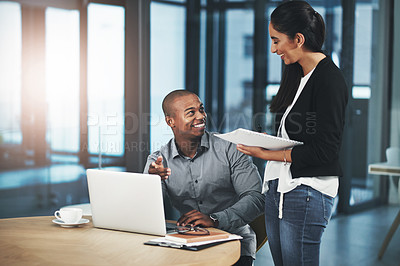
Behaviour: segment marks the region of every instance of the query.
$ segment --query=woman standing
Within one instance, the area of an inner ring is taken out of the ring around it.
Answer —
[[[321,238],[331,216],[334,198],[337,194],[339,182],[337,178],[343,174],[339,162],[339,152],[342,140],[345,113],[348,97],[347,87],[340,71],[330,58],[325,55],[321,51],[325,36],[325,25],[322,17],[305,1],[289,1],[281,4],[272,12],[269,27],[269,33],[272,40],[271,52],[278,54],[286,65],[279,90],[270,107],[271,111],[276,113],[277,136],[288,139],[300,141],[304,143],[291,149],[274,150],[238,145],[237,149],[242,152],[268,161],[265,171],[263,190],[266,196],[265,212],[267,233],[271,252],[276,265],[318,265]]]

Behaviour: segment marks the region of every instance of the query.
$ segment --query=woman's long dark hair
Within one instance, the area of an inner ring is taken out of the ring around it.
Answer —
[[[293,40],[298,32],[304,35],[305,39],[304,47],[308,50],[314,52],[321,52],[322,46],[325,39],[325,24],[321,15],[317,12],[305,1],[288,1],[279,5],[271,14],[271,25],[275,30],[288,36],[289,39]],[[294,63],[285,66],[279,90],[272,102],[270,108],[271,112],[281,112],[292,103],[301,79],[303,75],[303,71],[301,67],[298,63]]]

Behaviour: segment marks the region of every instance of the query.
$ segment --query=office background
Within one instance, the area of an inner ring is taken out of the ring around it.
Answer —
[[[269,111],[269,105],[279,86],[282,68],[280,57],[270,53],[270,41],[267,29],[269,15],[280,1],[269,0],[179,0],[34,0],[0,0],[0,218],[36,215],[50,215],[61,206],[88,202],[85,169],[102,167],[110,170],[142,172],[148,154],[157,149],[173,136],[165,124],[161,108],[161,100],[171,90],[185,88],[198,94],[203,101],[208,115],[207,127],[209,131],[227,132],[239,128],[256,129],[260,124],[265,132],[272,132],[273,116]],[[335,203],[335,215],[356,213],[387,204],[399,204],[398,178],[382,178],[368,174],[368,164],[386,161],[385,148],[399,146],[400,116],[400,51],[395,47],[400,47],[400,2],[393,0],[314,0],[308,2],[326,19],[327,37],[323,48],[343,71],[350,90],[342,155],[344,174],[340,181],[340,191]],[[262,173],[265,162],[254,160]]]

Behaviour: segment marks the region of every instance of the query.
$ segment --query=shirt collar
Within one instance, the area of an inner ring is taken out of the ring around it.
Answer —
[[[199,150],[203,151],[205,149],[209,149],[209,132],[205,131],[201,139],[200,147],[202,148]],[[172,142],[171,149],[171,154],[174,159],[176,156],[180,156],[179,151],[178,152],[176,141],[174,137]],[[197,156],[196,154],[195,158]]]

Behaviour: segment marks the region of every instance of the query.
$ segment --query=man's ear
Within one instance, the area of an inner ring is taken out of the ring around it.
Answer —
[[[168,114],[165,118],[165,120],[168,126],[172,127],[171,128],[175,127],[174,123],[174,119],[170,116]]]
[[[295,41],[298,47],[302,47],[303,46],[305,42],[305,38],[303,34],[301,33],[297,33],[295,37]]]

